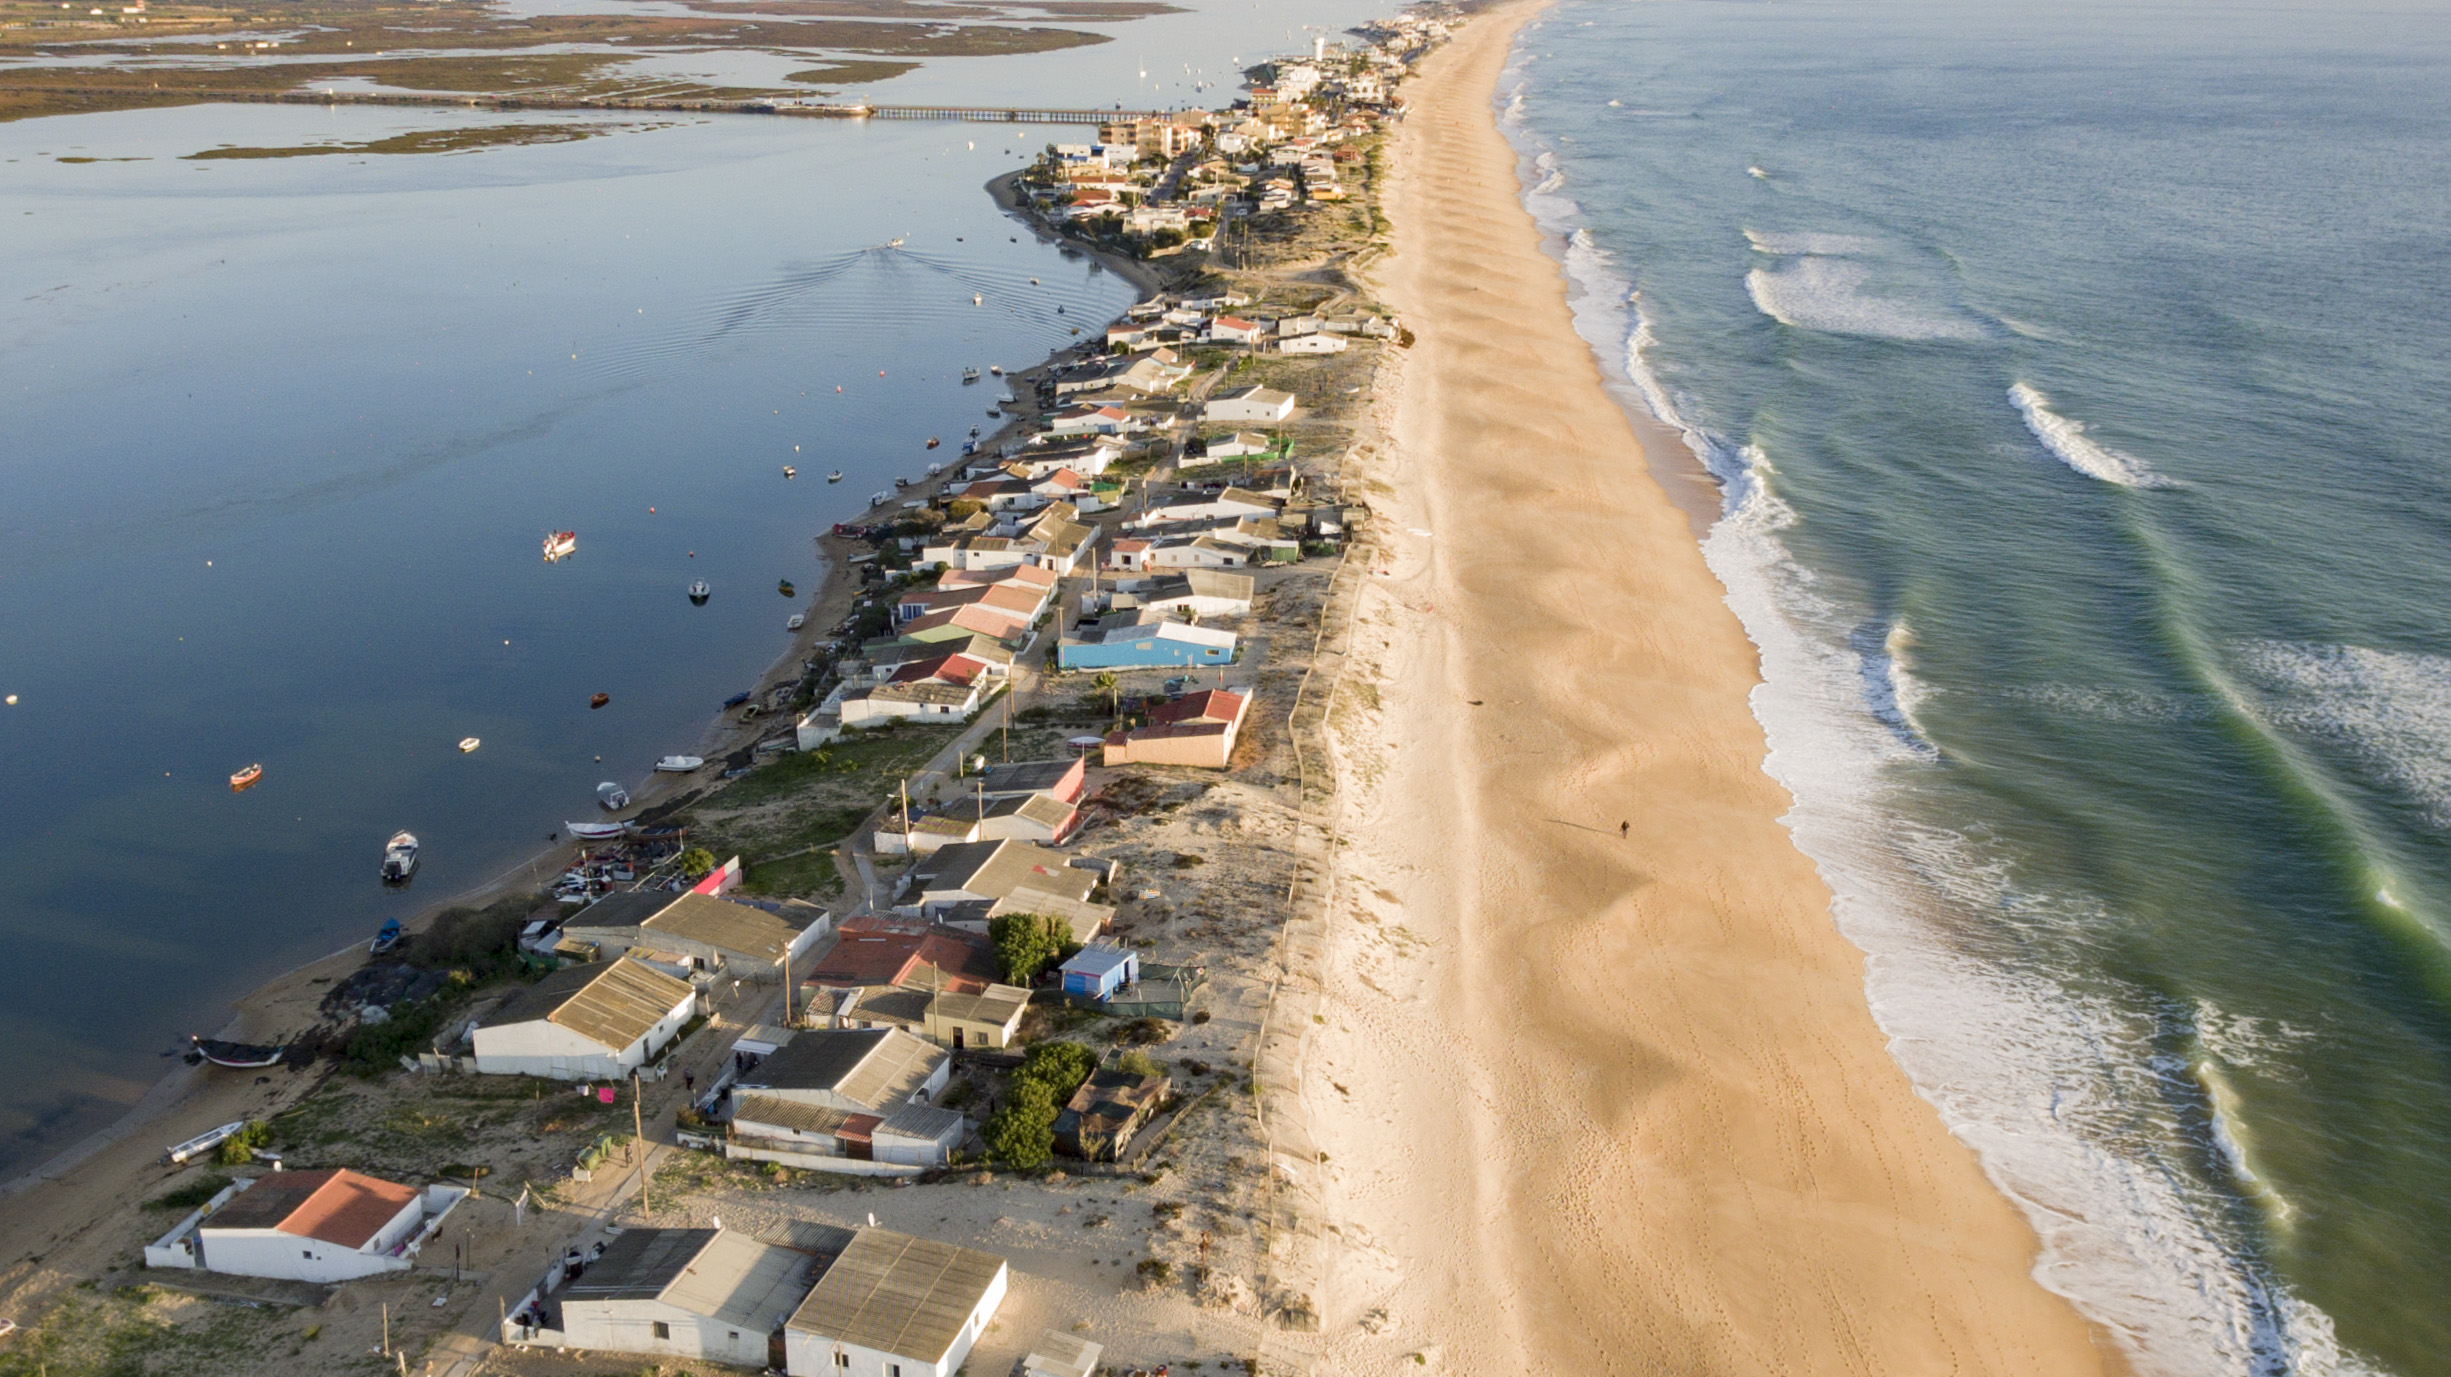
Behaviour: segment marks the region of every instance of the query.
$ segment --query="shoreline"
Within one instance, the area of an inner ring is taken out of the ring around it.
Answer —
[[[1356,656],[1378,671],[1377,700],[1332,732],[1351,882],[1331,921],[1323,1021],[1301,1089],[1331,1182],[1327,1211],[1339,1236],[1328,1328],[1359,1322],[1353,1358],[1430,1360],[1467,1372],[1522,1365],[1596,1370],[2122,1372],[2128,1365],[2109,1337],[2033,1276],[2040,1245],[2030,1225],[1914,1089],[1870,1014],[1863,954],[1838,932],[1827,887],[1782,822],[1794,803],[1765,770],[1766,734],[1750,710],[1760,662],[1695,540],[1717,516],[1717,488],[1677,435],[1611,374],[1579,332],[1561,238],[1535,222],[1495,104],[1515,37],[1546,5],[1523,0],[1482,12],[1411,84],[1386,199],[1397,247],[1371,274],[1422,339],[1379,401],[1396,461],[1379,475],[1382,547]]]

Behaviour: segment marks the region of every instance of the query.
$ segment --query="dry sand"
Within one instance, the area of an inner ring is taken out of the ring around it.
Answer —
[[[1791,802],[1764,772],[1765,737],[1747,709],[1758,659],[1570,321],[1562,276],[1520,203],[1514,156],[1493,121],[1492,94],[1515,31],[1537,8],[1518,4],[1475,20],[1410,86],[1386,209],[1397,228],[1380,286],[1419,338],[1386,405],[1392,463],[1378,470],[1383,558],[1361,611],[1355,651],[1379,679],[1335,715],[1346,841],[1320,1034],[1312,1040],[1302,1096],[1329,1167],[1325,1341],[1350,1371],[1497,1371],[2069,1374],[2117,1370],[2121,1362],[2069,1305],[2031,1279],[2036,1238],[1890,1058],[1865,1000],[1862,956],[1834,928],[1829,893],[1778,821]]]

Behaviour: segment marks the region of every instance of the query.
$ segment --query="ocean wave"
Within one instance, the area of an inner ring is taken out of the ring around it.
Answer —
[[[2144,489],[2171,489],[2184,485],[2155,473],[2143,460],[2089,439],[2084,424],[2049,410],[2049,397],[2022,381],[2013,384],[2007,393],[2037,440],[2066,466],[2079,473],[2117,486]]]
[[[1939,756],[1916,720],[1916,711],[1931,691],[1911,671],[1911,653],[1916,640],[1906,619],[1900,618],[1885,625],[1877,620],[1860,625],[1849,639],[1858,656],[1866,706],[1875,719],[1886,725],[1904,746],[1928,760]]]
[[[1992,334],[1981,321],[1952,307],[1931,305],[1907,298],[1872,293],[1872,270],[1863,263],[1842,257],[1806,256],[1773,267],[1752,269],[1746,276],[1747,292],[1761,313],[1793,329],[1907,341],[1984,341]]]
[[[1778,256],[1812,256],[1851,255],[1871,252],[1876,246],[1873,240],[1846,234],[1808,231],[1788,232],[1770,232],[1747,229],[1744,233],[1752,248],[1761,253]]]
[[[2270,726],[2335,747],[2358,759],[2380,780],[2407,798],[2434,828],[2451,832],[2451,658],[2346,645],[2267,641],[2239,646],[2238,659],[2259,693],[2248,709]]]
[[[2123,723],[2170,723],[2213,720],[2226,710],[2216,698],[2132,689],[2058,683],[2000,689],[2001,696],[2075,714]]]

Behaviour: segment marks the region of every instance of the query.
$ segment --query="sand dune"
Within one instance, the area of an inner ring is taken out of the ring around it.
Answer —
[[[2119,1366],[2074,1310],[2031,1279],[2034,1236],[1893,1063],[1864,1000],[1862,956],[1836,932],[1828,892],[1777,821],[1790,802],[1761,768],[1765,740],[1747,705],[1757,658],[1570,323],[1562,277],[1519,203],[1513,155],[1495,129],[1490,99],[1513,32],[1531,11],[1521,5],[1480,18],[1410,86],[1388,206],[1398,251],[1378,269],[1385,296],[1419,335],[1391,401],[1380,531],[1391,547],[1361,614],[1355,649],[1382,678],[1338,715],[1347,847],[1324,1009],[1302,1092],[1330,1177],[1326,1341],[1350,1371],[1500,1371],[2077,1375]]]

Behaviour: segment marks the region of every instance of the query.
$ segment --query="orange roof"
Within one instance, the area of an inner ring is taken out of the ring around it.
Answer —
[[[417,1188],[342,1169],[271,1173],[206,1220],[206,1227],[221,1229],[268,1228],[353,1249],[361,1248],[421,1194]]]
[[[1151,707],[1147,713],[1152,726],[1203,723],[1223,725],[1237,723],[1247,706],[1247,696],[1212,688],[1188,694],[1178,699]]]

